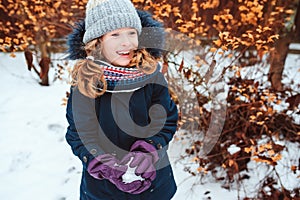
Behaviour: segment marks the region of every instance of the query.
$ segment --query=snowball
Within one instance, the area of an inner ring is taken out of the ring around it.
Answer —
[[[122,177],[122,181],[127,184],[128,183],[130,183],[137,180],[144,181],[145,179],[140,176],[137,176],[135,173],[135,171],[136,167],[132,168],[128,165],[132,162],[133,158],[132,156],[130,160],[126,165],[128,166],[128,168],[126,172]]]

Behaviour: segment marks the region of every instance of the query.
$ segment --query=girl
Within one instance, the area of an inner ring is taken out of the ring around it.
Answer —
[[[129,0],[89,0],[87,4],[85,21],[78,24],[68,39],[69,50],[69,58],[78,60],[74,67],[72,74],[72,85],[67,107],[67,119],[69,124],[66,135],[66,139],[73,152],[82,161],[83,169],[80,190],[80,200],[102,200],[113,199],[117,200],[134,199],[151,199],[170,200],[176,192],[176,186],[166,150],[176,130],[178,115],[176,106],[170,97],[165,79],[161,73],[157,60],[161,55],[161,51],[164,35],[161,24],[154,20],[148,13],[137,11]]]

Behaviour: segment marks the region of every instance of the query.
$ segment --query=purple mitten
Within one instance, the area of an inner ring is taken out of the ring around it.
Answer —
[[[146,190],[151,186],[151,182],[150,180],[146,180],[140,176],[139,177],[135,175],[134,169],[132,169],[129,167],[129,163],[125,166],[128,166],[126,173],[121,176],[123,177],[112,177],[108,180],[112,183],[120,190],[129,193],[134,194],[138,194]]]
[[[119,161],[113,155],[109,154],[102,154],[104,155],[100,155],[93,159],[89,164],[87,169],[90,175],[97,179],[101,179],[100,180],[104,178],[109,179],[107,180],[114,178],[116,179],[122,177],[122,175],[126,172],[127,168],[127,166],[125,165],[119,165]]]
[[[154,164],[158,161],[159,157],[155,147],[148,143],[142,140],[138,140],[132,145],[129,153],[122,159],[121,163],[125,165],[132,159],[128,167],[135,168],[135,174],[142,177],[147,180],[153,181],[155,179],[156,175],[156,170],[154,166]]]
[[[131,168],[135,168],[135,174],[138,176],[140,176],[145,179],[150,179],[148,180],[152,181],[155,179],[156,175],[156,170],[154,166],[152,154],[138,151],[135,152],[130,152],[126,155],[124,157],[121,162],[124,165],[129,163],[129,167]],[[132,158],[132,162],[131,160]]]
[[[159,157],[155,147],[152,145],[148,143],[143,140],[137,140],[131,147],[130,151],[132,152],[136,151],[140,151],[143,152],[148,153],[152,156],[153,162],[154,163],[156,163],[159,159]]]
[[[115,179],[113,183],[114,183],[117,188],[122,191],[132,194],[139,194],[147,190],[151,185],[151,181],[149,180],[143,180],[145,181],[137,180],[130,183],[125,183],[120,179]]]

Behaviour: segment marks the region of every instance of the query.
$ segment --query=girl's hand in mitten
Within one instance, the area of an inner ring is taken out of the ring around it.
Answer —
[[[145,191],[150,188],[151,184],[151,182],[150,180],[146,180],[140,181],[142,180],[136,180],[132,182],[128,183],[123,182],[122,179],[117,179],[113,180],[109,180],[120,190],[131,194],[139,194]]]
[[[143,177],[135,175],[135,168],[132,168],[129,166],[133,159],[133,157],[131,157],[131,160],[127,164],[128,168],[125,174],[123,174],[122,179],[115,179],[111,180],[112,184],[113,182],[117,188],[122,191],[133,194],[138,194],[143,192],[148,189],[151,185],[151,180],[147,179],[144,179]]]
[[[135,170],[135,174],[139,176],[140,174],[142,178],[152,181],[155,179],[156,175],[156,170],[154,166],[154,165],[158,160],[159,159],[158,154],[154,146],[142,140],[138,140],[132,145],[129,153],[122,159],[121,163],[125,165],[129,163],[129,167],[132,168],[136,168]],[[128,162],[131,161],[130,163]]]
[[[152,163],[155,164],[159,159],[158,153],[155,147],[152,145],[143,140],[137,140],[131,147],[130,152],[134,152],[137,151],[147,153],[152,156]]]
[[[127,167],[126,165],[120,165],[120,164],[119,160],[114,157],[113,155],[109,154],[104,154],[98,156],[91,161],[88,166],[88,171],[90,175],[97,179],[102,179],[104,178],[109,180],[109,179],[113,178],[118,179],[116,178],[121,178],[123,174],[125,174]]]
[[[134,168],[135,169],[134,172],[136,176],[140,176],[145,179],[152,181],[155,179],[156,175],[156,170],[154,166],[153,159],[152,155],[151,155],[148,153],[146,153],[137,151],[135,152],[130,152],[122,159],[121,163],[124,164],[128,164],[129,169],[130,168]]]

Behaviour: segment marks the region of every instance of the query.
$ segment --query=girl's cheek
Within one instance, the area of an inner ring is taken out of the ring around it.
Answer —
[[[134,47],[137,47],[138,45],[138,40],[137,39],[133,39],[132,38],[131,43]]]

